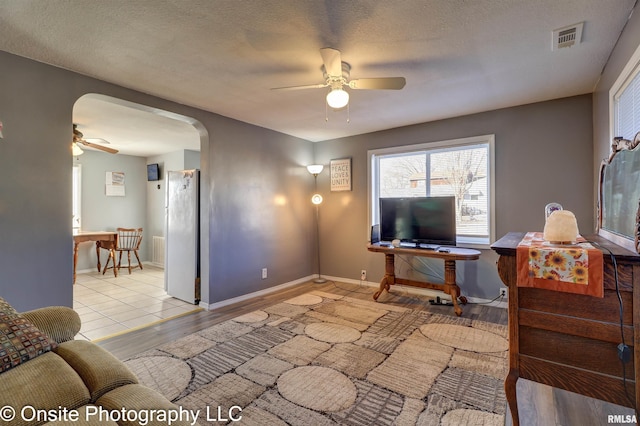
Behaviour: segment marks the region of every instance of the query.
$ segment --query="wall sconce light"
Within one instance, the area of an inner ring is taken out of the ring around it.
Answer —
[[[315,164],[313,165],[308,165],[307,168],[308,172],[315,176],[313,177],[317,179],[317,175],[322,172],[324,166],[320,164]]]
[[[319,221],[319,205],[323,202],[323,198],[320,194],[316,193],[310,198],[316,209],[316,230],[317,252],[318,277],[312,281],[315,283],[325,283],[326,279],[322,278],[321,274],[320,261],[320,244]],[[307,166],[307,170],[314,176],[316,189],[317,189],[317,175],[322,172],[324,166],[319,164]]]

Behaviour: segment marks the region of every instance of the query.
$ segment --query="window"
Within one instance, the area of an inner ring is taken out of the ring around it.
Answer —
[[[80,203],[81,195],[81,168],[79,164],[73,165],[72,180],[72,230],[80,230],[81,224],[81,201]]]
[[[484,136],[369,151],[370,167],[369,179],[370,195],[370,224],[379,223],[379,198],[391,197],[456,196],[456,216],[457,242],[466,246],[480,245],[484,246],[494,240],[494,203],[493,194],[494,134]]]
[[[618,136],[629,140],[633,140],[635,136],[640,130],[640,46],[629,61],[610,90],[611,132],[612,132],[611,139]]]
[[[630,81],[620,89],[614,98],[614,135],[623,137],[629,140],[633,140],[636,133],[640,131],[640,74],[637,69],[630,78]]]

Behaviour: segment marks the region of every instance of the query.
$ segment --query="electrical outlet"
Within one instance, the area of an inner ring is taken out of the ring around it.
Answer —
[[[267,268],[263,268],[262,271],[262,279],[266,279],[267,277]]]
[[[364,270],[361,270],[361,280],[364,281],[366,280],[366,270],[362,269]]]
[[[500,291],[500,297],[507,297],[507,289],[505,288],[501,288]]]

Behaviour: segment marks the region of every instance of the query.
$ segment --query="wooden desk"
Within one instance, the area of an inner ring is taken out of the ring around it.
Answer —
[[[96,243],[97,267],[99,273],[101,269],[100,256],[99,249],[102,242],[113,242],[117,241],[117,233],[108,231],[98,231],[96,232],[76,232],[73,234],[74,244],[74,251],[73,278],[73,282],[75,285],[76,277],[76,271],[78,251],[78,246],[80,242],[95,241]],[[117,268],[114,268],[114,276],[117,276]]]
[[[618,295],[616,289],[614,266],[608,252],[604,249],[604,298],[517,286],[516,248],[526,233],[511,232],[493,244],[492,248],[500,255],[497,264],[499,276],[508,287],[509,333],[509,372],[505,382],[505,391],[511,412],[514,426],[519,425],[516,391],[516,383],[519,377],[627,407],[640,406],[640,384],[636,367],[640,365],[640,351],[633,350],[640,341],[640,255],[622,248],[599,236],[586,236],[585,238],[611,250],[617,264],[618,284],[623,305],[623,330],[626,344],[631,350],[631,361],[623,366],[618,356],[618,346],[622,341]]]
[[[460,289],[456,282],[456,269],[455,264],[456,260],[475,260],[479,259],[481,253],[477,250],[454,247],[446,247],[450,250],[448,253],[435,250],[399,247],[388,247],[377,244],[371,244],[366,248],[372,252],[379,252],[385,254],[385,274],[380,283],[380,287],[378,291],[374,293],[373,298],[376,302],[383,290],[389,291],[391,285],[398,284],[416,287],[439,290],[451,296],[455,312],[458,317],[462,314],[462,310],[458,303],[458,297],[463,305],[467,302],[466,297],[460,295]],[[444,260],[444,283],[433,283],[400,278],[395,276],[395,255],[403,255],[416,256],[441,259]]]

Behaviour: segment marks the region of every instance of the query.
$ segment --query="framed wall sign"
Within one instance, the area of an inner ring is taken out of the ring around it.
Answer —
[[[330,169],[331,191],[352,191],[351,158],[344,158],[342,159],[335,159],[330,161]]]

